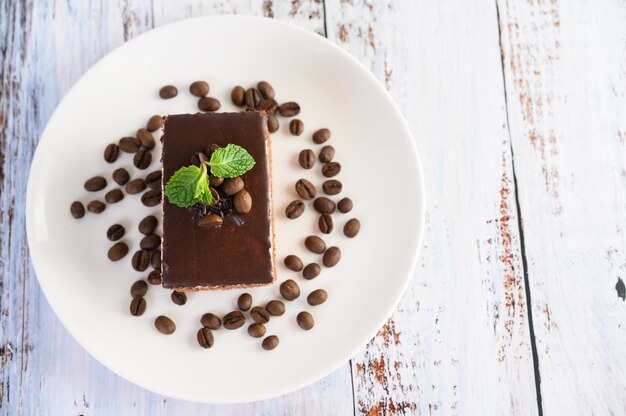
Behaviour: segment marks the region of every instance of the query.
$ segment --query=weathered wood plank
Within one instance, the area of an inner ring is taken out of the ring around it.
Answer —
[[[626,5],[623,1],[581,2],[535,0],[526,3],[498,0],[511,136],[515,158],[515,171],[519,181],[519,198],[523,220],[534,326],[539,359],[543,408],[546,415],[575,414],[624,414],[626,410],[626,380],[621,375],[626,365],[625,304],[616,291],[616,283],[625,277],[626,267],[626,94]]]
[[[538,414],[522,266],[506,115],[495,3],[488,1],[473,2],[349,1],[328,0],[326,4],[328,36],[360,59],[388,87],[411,125],[424,162],[427,202],[426,236],[421,258],[412,285],[395,314],[361,354],[354,359],[355,407],[359,413],[371,415],[436,414],[482,414],[525,415]]]

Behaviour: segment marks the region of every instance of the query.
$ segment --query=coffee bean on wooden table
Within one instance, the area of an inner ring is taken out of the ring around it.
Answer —
[[[330,180],[326,180],[322,185],[322,188],[325,194],[330,195],[334,195],[339,194],[342,190],[342,184],[340,181],[333,179],[328,179]]]
[[[256,307],[253,307],[250,313],[251,318],[256,322],[262,324],[269,322],[270,316],[269,312],[263,307],[259,306],[254,306]]]
[[[300,294],[300,289],[297,283],[293,279],[289,279],[280,284],[279,288],[280,292],[284,299],[292,301],[298,298]]]
[[[255,88],[250,88],[246,90],[245,95],[245,105],[252,109],[255,109],[260,105],[261,101],[261,95],[259,91]]]
[[[198,97],[202,97],[206,96],[209,92],[209,85],[207,82],[203,81],[196,81],[192,83],[191,82],[189,89],[190,93],[195,96]]]
[[[312,252],[318,254],[323,254],[326,249],[326,244],[321,238],[317,236],[312,235],[307,237],[306,236],[304,243],[306,248]]]
[[[118,159],[120,148],[115,144],[112,143],[108,145],[107,146],[104,151],[104,160],[109,163],[113,163]]]
[[[325,142],[330,139],[331,135],[331,131],[327,128],[323,128],[318,130],[314,133],[312,137],[314,142],[317,144],[321,144]]]
[[[295,136],[298,136],[302,134],[304,130],[304,124],[302,120],[298,119],[294,119],[290,121],[289,127],[290,133]]]
[[[148,188],[153,189],[161,189],[162,181],[162,171],[160,170],[156,170],[147,175],[145,179],[146,184]]]
[[[134,166],[141,170],[147,169],[151,163],[152,159],[152,155],[149,149],[144,148],[140,148],[135,154],[133,158],[133,162]]]
[[[126,184],[125,189],[127,193],[132,195],[137,194],[143,192],[146,188],[146,184],[145,180],[141,178],[131,180]]]
[[[141,233],[145,235],[149,235],[153,233],[158,225],[158,221],[156,217],[152,215],[149,215],[142,219],[139,223],[138,228],[140,232]]]
[[[341,252],[339,248],[335,246],[332,246],[325,251],[323,255],[323,263],[325,267],[333,267],[338,263],[341,258]]]
[[[210,112],[214,112],[220,109],[221,105],[220,101],[217,99],[213,97],[204,97],[199,99],[198,103],[198,107],[201,111]]]
[[[331,162],[324,164],[322,168],[322,174],[326,177],[333,177],[340,173],[341,169],[341,165],[337,162]]]
[[[236,178],[225,179],[222,185],[222,190],[226,195],[230,196],[236,194],[244,188],[244,181],[239,177],[234,177]]]
[[[105,178],[101,176],[94,176],[86,181],[84,184],[84,188],[88,191],[91,192],[95,192],[99,191],[103,189],[107,186],[107,182]]]
[[[223,325],[226,329],[233,330],[239,328],[244,325],[245,321],[245,317],[241,311],[232,311],[225,315],[222,320]]]
[[[259,107],[259,110],[261,110],[265,111],[268,115],[271,114],[275,115],[275,114],[278,109],[278,104],[274,98],[269,98],[262,101]]]
[[[116,241],[120,239],[124,236],[125,232],[125,229],[122,225],[118,224],[112,224],[108,229],[106,233],[107,237],[110,241]]]
[[[113,189],[105,194],[105,201],[110,204],[112,204],[116,203],[120,201],[124,198],[124,196],[123,192],[119,189]]]
[[[212,313],[205,313],[201,318],[201,323],[203,326],[208,328],[212,330],[217,330],[221,325],[221,321],[219,317]]]
[[[165,316],[161,315],[155,319],[155,326],[158,331],[166,335],[170,335],[175,332],[176,326],[174,322],[169,318]]]
[[[139,250],[134,253],[131,262],[132,266],[134,270],[141,272],[145,271],[148,267],[150,262],[150,253],[146,250]]]
[[[238,298],[237,302],[239,309],[243,311],[247,311],[251,308],[253,300],[252,296],[248,293],[242,293]]]
[[[274,349],[278,346],[279,342],[279,338],[275,335],[271,335],[267,337],[262,341],[262,348],[269,351]]]
[[[268,302],[266,306],[266,310],[268,311],[271,316],[282,316],[285,312],[285,306],[283,302],[279,300],[273,300],[269,302]]]
[[[336,206],[334,202],[328,198],[324,197],[319,197],[315,199],[313,205],[314,209],[321,214],[332,214],[335,210]]]
[[[252,199],[249,193],[244,189],[240,190],[233,198],[233,203],[235,210],[239,213],[245,214],[251,211],[252,205]]]
[[[140,147],[140,143],[138,139],[135,137],[122,137],[119,141],[119,149],[127,153],[134,153],[138,151]]]
[[[160,98],[165,99],[170,99],[176,96],[177,96],[178,92],[176,87],[172,85],[167,85],[163,87],[159,90],[159,94]]]
[[[144,314],[146,309],[146,302],[143,296],[134,296],[129,307],[131,315],[136,316],[140,316]]]
[[[309,181],[305,179],[299,179],[295,185],[295,189],[297,193],[302,199],[306,200],[310,200],[316,197],[316,187]]]
[[[245,90],[243,87],[239,86],[235,86],[231,92],[231,101],[237,106],[243,106],[245,102]]]
[[[198,330],[197,335],[197,340],[199,344],[202,348],[208,349],[212,347],[214,344],[214,337],[212,331],[208,328],[205,327]]]
[[[156,189],[158,190],[150,190],[144,193],[141,198],[141,201],[144,206],[151,207],[158,205],[162,202],[162,193],[160,189]]]
[[[220,215],[216,214],[208,214],[199,219],[197,223],[198,226],[204,228],[209,228],[218,227],[222,225],[223,223],[223,219]]]
[[[360,221],[355,218],[351,218],[344,226],[343,232],[347,237],[352,238],[356,236],[359,233],[360,229]]]
[[[145,128],[137,129],[136,136],[140,143],[142,147],[147,148],[145,149],[150,149],[154,148],[155,144],[155,141],[153,136],[152,133]]]
[[[268,126],[268,131],[271,133],[277,132],[280,126],[280,125],[275,115],[271,113],[268,113],[267,116],[268,122],[267,120]]]
[[[317,306],[323,303],[327,300],[328,296],[327,292],[323,289],[319,289],[312,291],[307,297],[307,302],[312,306]]]
[[[156,270],[160,270],[161,268],[161,252],[160,250],[156,250],[151,253],[151,257],[150,262],[152,267]]]
[[[304,267],[304,268],[302,272],[304,278],[308,280],[310,280],[315,278],[320,275],[321,269],[321,268],[319,264],[315,263],[311,263]]]
[[[85,209],[84,205],[80,202],[79,201],[75,201],[71,203],[70,210],[71,214],[75,219],[79,219],[82,218],[85,214]]]
[[[270,84],[266,81],[260,81],[257,85],[257,87],[261,94],[264,99],[268,99],[276,97],[275,96],[275,92],[271,84]]]
[[[315,156],[313,151],[309,149],[305,149],[300,152],[299,157],[299,163],[302,168],[306,169],[310,169],[314,166],[315,162]]]
[[[266,328],[263,324],[259,323],[254,323],[249,326],[247,331],[249,335],[255,338],[263,337],[264,336],[266,332]]]
[[[122,186],[126,184],[129,180],[130,176],[127,170],[123,168],[118,168],[113,172],[112,177],[115,182],[119,185]]]
[[[149,274],[147,278],[148,283],[154,285],[161,285],[162,281],[161,272],[160,270],[154,270],[149,273]]]
[[[182,306],[186,304],[187,300],[187,295],[183,292],[176,291],[172,291],[171,296],[171,301],[177,305]]]
[[[298,272],[302,270],[303,268],[303,263],[301,259],[297,256],[295,255],[289,255],[284,259],[284,263],[286,267],[293,271]]]
[[[106,206],[103,202],[96,200],[95,200],[88,203],[87,208],[88,211],[95,214],[99,214],[103,212],[105,210]]]
[[[298,103],[294,102],[287,102],[282,104],[278,107],[278,111],[281,116],[286,117],[292,117],[298,115],[300,112],[300,107]]]
[[[353,201],[349,198],[345,197],[340,200],[337,205],[338,210],[342,213],[346,213],[352,210],[353,206]]]
[[[140,242],[140,247],[141,249],[151,251],[156,249],[160,247],[161,245],[161,238],[162,237],[157,234],[150,234],[150,235],[143,237],[141,241]]]
[[[333,230],[334,227],[332,217],[328,214],[322,214],[319,218],[318,222],[318,226],[321,232],[325,234],[330,234]]]
[[[107,257],[112,261],[118,261],[124,257],[125,257],[129,250],[127,244],[122,242],[119,242],[110,247],[107,253]]]
[[[335,153],[335,150],[333,146],[327,145],[321,148],[319,155],[319,161],[323,163],[326,163],[331,162],[334,157]]]
[[[304,330],[308,330],[312,329],[314,325],[314,321],[313,317],[309,312],[303,311],[298,314],[296,319],[298,326]]]
[[[293,219],[297,218],[301,216],[305,209],[304,203],[300,200],[295,200],[290,203],[287,207],[285,211],[286,215],[289,219]]]
[[[163,120],[162,116],[158,115],[153,115],[148,121],[146,127],[148,131],[153,132],[159,129],[163,126]]]
[[[130,293],[133,298],[136,297],[143,297],[147,293],[148,287],[146,281],[142,280],[137,280],[137,281],[133,283],[130,289]]]

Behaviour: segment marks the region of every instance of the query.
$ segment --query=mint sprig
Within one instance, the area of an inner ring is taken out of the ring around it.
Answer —
[[[214,151],[209,162],[207,162],[210,167],[212,175],[224,178],[231,178],[239,176],[252,168],[255,164],[255,162],[251,155],[243,148],[237,145],[229,144],[224,148],[219,148]]]

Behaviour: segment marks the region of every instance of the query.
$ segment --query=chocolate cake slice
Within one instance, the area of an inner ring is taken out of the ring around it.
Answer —
[[[165,288],[183,291],[251,287],[271,284],[276,278],[275,265],[271,179],[271,162],[270,139],[267,127],[266,113],[252,111],[236,113],[218,113],[169,115],[165,118],[162,156],[163,184],[165,185],[177,170],[191,164],[191,159],[194,154],[205,152],[209,145],[224,147],[231,143],[245,148],[255,161],[254,167],[241,176],[253,204],[249,212],[242,214],[233,209],[232,198],[222,193],[220,203],[208,206],[200,204],[186,208],[171,204],[167,197],[163,197],[162,283]],[[199,220],[211,213],[221,216],[223,221],[218,227],[203,227],[198,225]]]

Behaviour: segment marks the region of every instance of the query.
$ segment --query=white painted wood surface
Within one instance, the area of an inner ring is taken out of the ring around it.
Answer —
[[[544,0],[519,1],[305,0],[288,2],[265,0],[207,1],[127,0],[91,1],[0,0],[0,384],[0,413],[10,415],[167,415],[171,414],[268,415],[439,415],[626,414],[624,304],[613,287],[626,273],[626,3],[619,0],[586,1]],[[97,363],[65,332],[42,296],[28,259],[24,225],[24,197],[28,166],[41,131],[62,96],[90,66],[120,43],[154,27],[184,18],[215,13],[255,14],[286,20],[325,35],[358,58],[385,84],[411,125],[424,163],[427,192],[426,238],[414,281],[390,321],[353,361],[312,386],[273,400],[237,406],[208,406],[171,400],[131,385]]]

